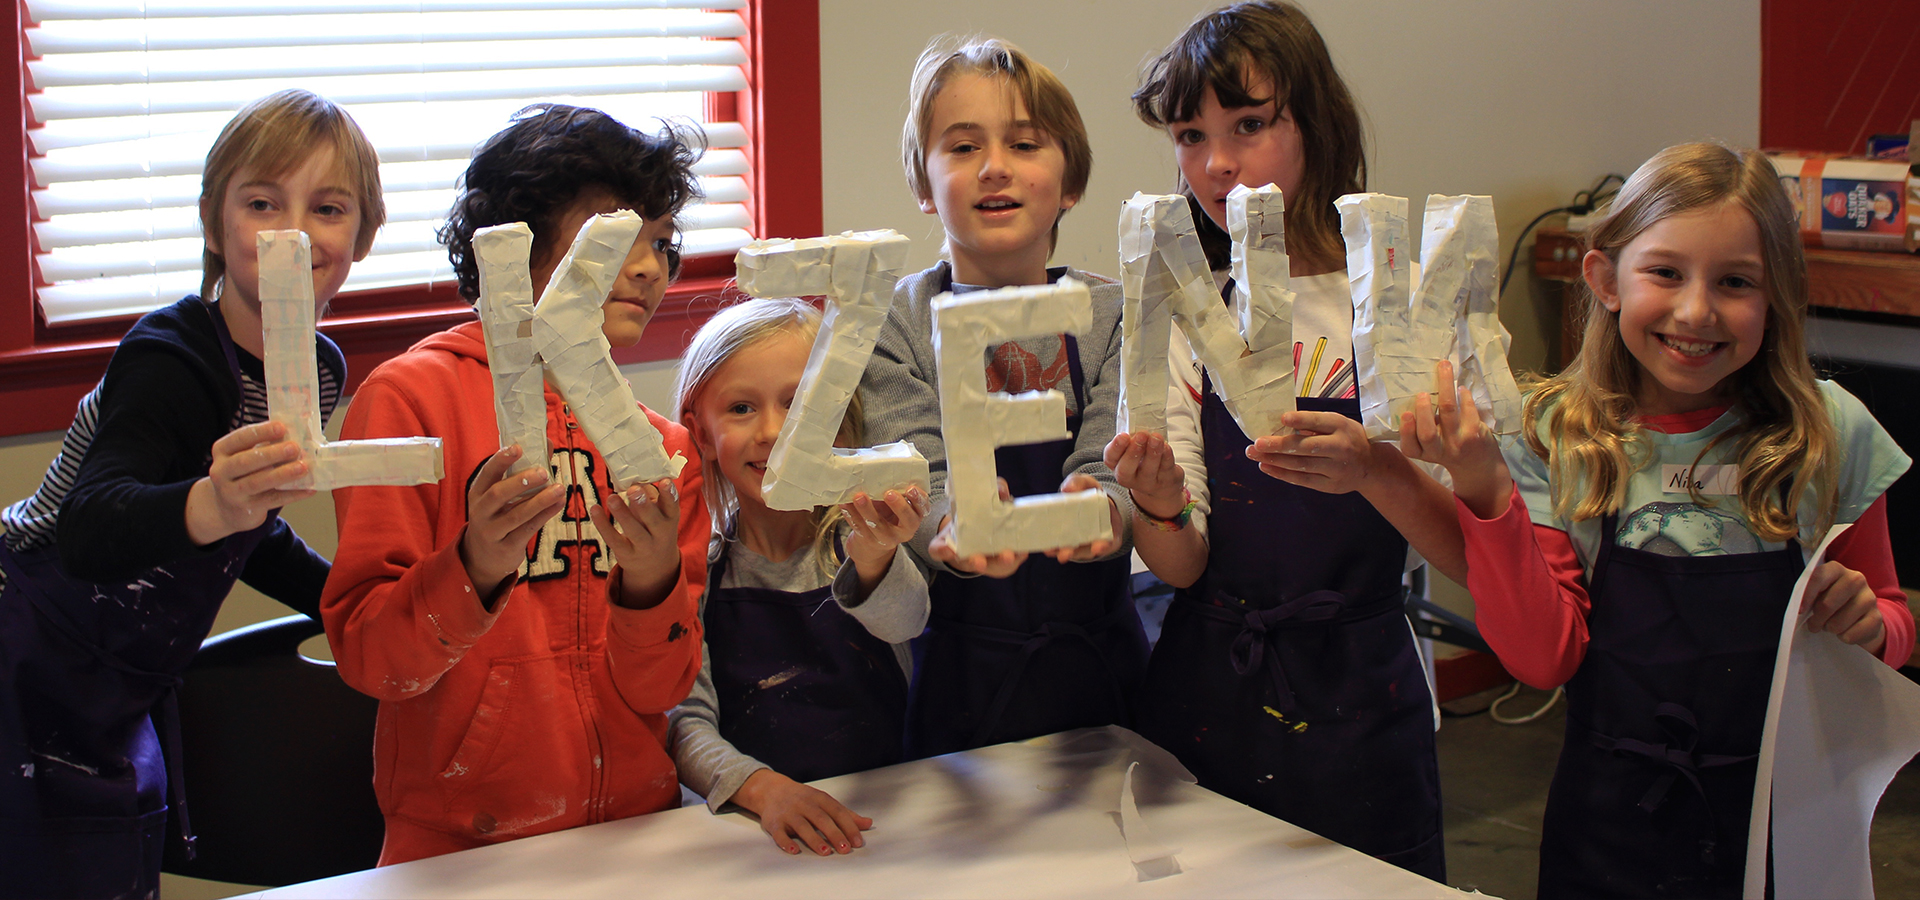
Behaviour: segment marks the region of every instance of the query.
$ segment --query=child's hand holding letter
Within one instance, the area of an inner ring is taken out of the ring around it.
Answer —
[[[310,472],[311,464],[297,443],[287,439],[287,426],[278,422],[260,422],[234,430],[213,444],[210,471],[190,488],[185,517],[189,536],[197,546],[208,546],[228,536],[256,528],[264,522],[270,511],[313,495],[313,490],[284,490],[282,486]]]

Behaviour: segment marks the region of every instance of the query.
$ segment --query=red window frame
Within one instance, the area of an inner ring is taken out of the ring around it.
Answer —
[[[11,66],[0,66],[0,121],[22,121],[21,129],[0,129],[0,411],[0,437],[66,429],[79,399],[97,383],[131,318],[49,327],[38,311],[30,192],[33,187],[25,129],[27,85],[24,2],[4,3],[17,44]],[[822,228],[818,0],[751,0],[740,14],[748,20],[746,90],[710,97],[710,111],[716,118],[736,116],[747,131],[750,166],[748,207],[757,237],[808,237]],[[349,391],[375,366],[425,336],[472,317],[471,308],[448,282],[437,285],[358,292],[337,298],[320,328],[343,347],[352,376]],[[733,274],[730,258],[690,260],[638,345],[615,353],[622,364],[676,358],[699,325],[712,313]]]

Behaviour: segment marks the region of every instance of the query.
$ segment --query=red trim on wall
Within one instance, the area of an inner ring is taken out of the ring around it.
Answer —
[[[822,229],[821,131],[818,3],[814,0],[752,0],[746,12],[750,28],[747,75],[750,88],[740,96],[738,111],[750,135],[756,137],[749,150],[754,172],[750,177],[756,204],[753,210],[757,236],[799,238],[817,236]]]
[[[712,99],[715,113],[737,113],[750,138],[749,206],[759,237],[805,237],[819,234],[822,227],[817,0],[752,0],[743,12],[754,35],[746,40],[748,90]],[[35,301],[28,152],[24,129],[0,128],[0,183],[16,185],[0,190],[0,410],[0,436],[65,429],[77,402],[96,383],[131,318],[54,328],[41,321]],[[472,311],[449,282],[436,285],[341,294],[320,326],[346,352],[353,386],[377,365],[430,334],[473,317]],[[622,364],[677,358],[694,332],[721,303],[732,274],[732,259],[689,260],[681,281],[672,287],[639,345],[615,352]],[[24,3],[14,0],[9,27],[17,37],[11,65],[0,64],[0,122],[26,122]]]
[[[30,192],[30,173],[24,129],[0,127],[0,185],[13,185],[0,189],[0,351],[11,356],[36,345],[36,314],[34,305]],[[25,51],[24,24],[27,18],[23,0],[5,5],[7,20],[2,28],[16,35],[15,51],[0,68],[0,122],[25,122]],[[12,366],[0,361],[0,399],[10,411],[18,409],[12,395],[12,387],[19,379]],[[10,415],[0,418],[0,433],[13,426]]]
[[[1760,141],[1763,147],[1864,154],[1866,138],[1875,133],[1908,134],[1912,120],[1920,116],[1920,3],[1835,3],[1828,0],[1763,0],[1761,7],[1761,86]]]

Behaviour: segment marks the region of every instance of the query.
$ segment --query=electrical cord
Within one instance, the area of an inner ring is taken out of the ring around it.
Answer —
[[[1499,710],[1501,704],[1515,698],[1520,692],[1522,685],[1516,681],[1509,690],[1490,704],[1487,710],[1491,719],[1497,723],[1504,725],[1514,725],[1523,724],[1537,720],[1551,710],[1564,695],[1564,687],[1556,688],[1544,704],[1532,713],[1515,716],[1503,716]]]
[[[1536,216],[1520,233],[1515,241],[1506,266],[1502,273],[1497,296],[1503,296],[1513,274],[1519,252],[1527,237],[1541,222],[1551,216],[1562,213],[1577,215],[1589,214],[1618,193],[1618,186],[1624,184],[1625,178],[1617,173],[1608,173],[1597,180],[1593,186],[1575,194],[1570,205],[1550,209]]]

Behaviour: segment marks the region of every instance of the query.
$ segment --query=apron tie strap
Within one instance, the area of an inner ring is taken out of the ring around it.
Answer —
[[[1701,859],[1710,865],[1714,860],[1718,831],[1718,817],[1699,778],[1699,770],[1737,764],[1756,759],[1758,754],[1734,755],[1699,753],[1694,749],[1699,737],[1696,719],[1689,709],[1676,703],[1664,702],[1656,705],[1654,718],[1668,737],[1668,742],[1659,744],[1592,733],[1592,743],[1598,748],[1619,755],[1642,756],[1665,768],[1636,805],[1651,815],[1660,808],[1672,786],[1681,778],[1685,778],[1702,800],[1708,815],[1708,832],[1701,840]]]
[[[1273,684],[1277,711],[1291,716],[1298,708],[1283,667],[1276,659],[1268,660],[1268,641],[1274,632],[1295,628],[1352,623],[1402,609],[1403,592],[1397,592],[1371,602],[1351,604],[1342,592],[1318,589],[1264,609],[1246,609],[1245,602],[1216,591],[1223,602],[1186,601],[1189,608],[1208,618],[1241,627],[1229,645],[1229,659],[1237,675],[1248,676],[1264,668]]]
[[[186,797],[179,707],[176,686],[168,688],[152,714],[160,732],[167,760],[168,802],[176,817],[187,861],[193,861],[197,855],[196,847],[197,837],[191,826]]]
[[[1265,667],[1273,683],[1277,705],[1283,713],[1292,714],[1298,707],[1283,667],[1276,658],[1269,666],[1266,656],[1268,631],[1288,622],[1304,624],[1329,622],[1339,617],[1346,599],[1342,593],[1330,590],[1319,590],[1293,598],[1271,608],[1246,612],[1241,618],[1241,628],[1230,645],[1229,658],[1236,673],[1244,677]]]

